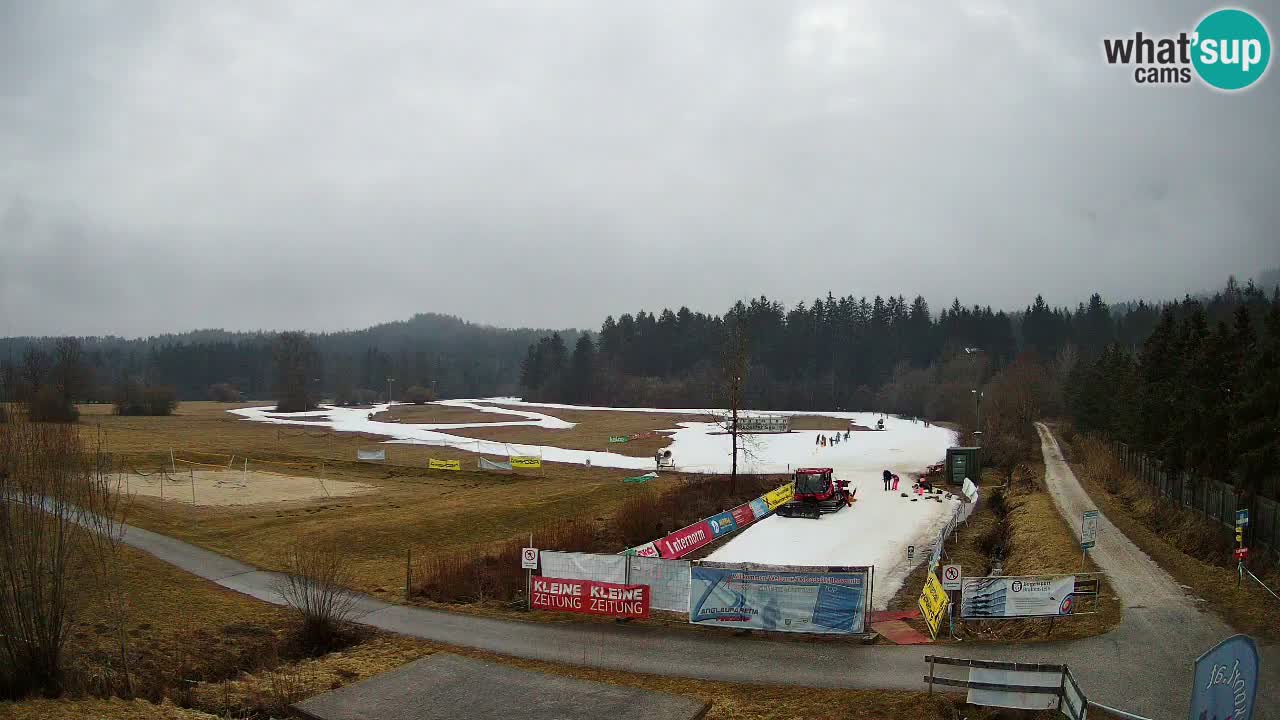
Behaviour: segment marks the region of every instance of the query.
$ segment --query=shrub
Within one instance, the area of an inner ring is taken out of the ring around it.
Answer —
[[[378,400],[378,395],[375,391],[363,388],[355,390],[352,394],[353,404],[362,405],[375,404]]]
[[[133,380],[125,380],[116,389],[114,402],[116,414],[124,416],[166,416],[171,414],[177,405],[176,390],[170,386],[145,386]]]
[[[32,393],[29,400],[29,417],[32,422],[50,422],[71,423],[78,421],[79,413],[74,404],[70,402],[56,386],[50,385],[43,385]]]
[[[219,402],[237,402],[241,400],[241,393],[237,388],[229,383],[218,383],[210,386],[208,390],[209,399]]]
[[[418,405],[421,405],[434,400],[434,395],[431,390],[419,385],[415,385],[410,387],[405,391],[403,396],[405,401]]]
[[[335,541],[317,541],[298,539],[287,549],[286,573],[277,588],[287,604],[300,615],[302,621],[301,638],[310,651],[322,651],[337,647],[355,605],[355,597],[347,588],[353,581],[349,560],[342,543]]]

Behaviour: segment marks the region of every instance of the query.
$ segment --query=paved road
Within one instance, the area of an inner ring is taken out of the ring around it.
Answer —
[[[361,596],[356,619],[360,623],[437,642],[480,649],[513,656],[626,671],[724,681],[826,687],[922,690],[923,656],[938,649],[925,646],[866,646],[838,641],[794,641],[736,637],[729,634],[673,631],[655,627],[575,623],[532,623],[484,618],[395,605]],[[1167,576],[1104,519],[1095,558],[1110,573],[1127,607],[1122,625],[1108,635],[1072,642],[1053,642],[1007,646],[975,644],[947,647],[944,654],[1025,662],[1067,662],[1092,700],[1157,719],[1185,717],[1192,662],[1198,654],[1231,633],[1216,617],[1196,611]],[[283,603],[275,589],[279,576],[155,533],[129,527],[125,542],[190,572],[265,601]],[[1079,509],[1092,507],[1046,429],[1040,428],[1050,487],[1066,516],[1079,518]],[[1263,649],[1264,686],[1260,693],[1258,719],[1280,720],[1280,654],[1275,646]]]

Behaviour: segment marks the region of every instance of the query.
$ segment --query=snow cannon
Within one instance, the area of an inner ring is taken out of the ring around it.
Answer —
[[[795,471],[793,477],[794,495],[792,500],[778,509],[777,514],[784,517],[794,517],[812,519],[818,519],[825,513],[834,513],[852,504],[854,494],[848,490],[849,481],[834,479],[832,468],[802,468]]]
[[[670,449],[663,449],[655,452],[655,464],[658,469],[665,467],[673,467],[674,465],[673,455]]]

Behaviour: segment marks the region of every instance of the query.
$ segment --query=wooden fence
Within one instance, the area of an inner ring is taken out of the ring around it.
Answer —
[[[1134,474],[1157,495],[1168,499],[1184,508],[1200,514],[1207,520],[1216,522],[1229,529],[1234,529],[1236,509],[1244,509],[1244,499],[1238,496],[1234,486],[1223,482],[1193,477],[1185,473],[1167,473],[1160,463],[1134,450],[1124,443],[1116,443],[1115,448],[1124,468]],[[1280,559],[1280,503],[1261,496],[1254,496],[1249,507],[1249,524],[1245,529],[1245,544],[1255,553],[1270,554],[1273,558]]]

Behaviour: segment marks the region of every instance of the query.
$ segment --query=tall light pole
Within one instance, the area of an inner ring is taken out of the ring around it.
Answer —
[[[394,382],[394,378],[388,376],[387,380],[388,386],[388,404],[390,405],[392,401],[392,383]]]
[[[980,400],[983,394],[979,389],[972,389],[971,392],[974,396],[975,408],[975,444],[980,445],[981,428],[980,415]]]

